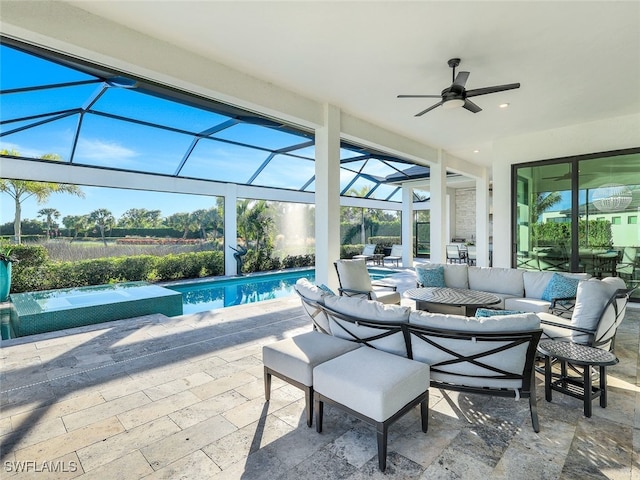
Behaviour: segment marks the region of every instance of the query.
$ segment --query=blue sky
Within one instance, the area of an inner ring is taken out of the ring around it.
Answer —
[[[208,196],[177,194],[94,187],[80,187],[85,194],[85,199],[66,194],[53,194],[45,204],[38,204],[33,197],[22,203],[22,219],[36,219],[38,210],[45,208],[55,208],[61,213],[60,222],[65,215],[84,215],[100,208],[107,208],[118,219],[127,210],[131,208],[144,208],[148,210],[161,210],[163,217],[179,212],[189,212],[199,209],[212,207],[216,205],[216,197]],[[0,196],[0,224],[13,221],[15,213],[13,198],[3,192]]]

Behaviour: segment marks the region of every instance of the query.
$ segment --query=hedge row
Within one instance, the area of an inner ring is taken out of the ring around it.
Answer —
[[[103,258],[71,262],[46,262],[35,265],[29,262],[21,262],[13,265],[11,293],[75,287],[130,281],[162,281],[224,275],[224,260],[222,252],[207,251],[190,253],[172,254],[163,256],[143,255],[123,257]]]
[[[47,250],[39,245],[14,245],[11,254],[20,260],[13,264],[11,293],[77,287],[129,281],[148,281],[153,282],[224,275],[224,256],[222,251],[208,251],[173,254],[161,256],[147,255],[101,258],[88,260],[55,262],[50,261]],[[277,257],[271,257],[268,251],[255,252],[251,250],[245,258],[244,273],[315,265],[315,255],[288,256],[281,260]]]

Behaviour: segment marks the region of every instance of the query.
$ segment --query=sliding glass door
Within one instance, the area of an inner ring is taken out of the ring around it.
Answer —
[[[622,151],[523,164],[513,166],[513,265],[519,268],[554,271],[586,272],[596,277],[621,276],[630,288],[640,285],[640,175],[640,148]],[[640,291],[633,296],[640,298]]]
[[[519,268],[539,270],[571,271],[571,220],[572,216],[571,193],[572,163],[556,163],[517,168],[516,201],[515,207],[516,219],[515,265]]]

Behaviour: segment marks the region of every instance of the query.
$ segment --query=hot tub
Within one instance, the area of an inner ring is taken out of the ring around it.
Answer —
[[[181,293],[145,282],[128,282],[124,283],[14,294],[10,295],[12,306],[10,325],[12,338],[54,331],[150,314],[159,313],[169,316],[175,316],[183,314]]]

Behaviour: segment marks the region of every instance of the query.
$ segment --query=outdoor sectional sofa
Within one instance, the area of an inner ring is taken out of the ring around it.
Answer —
[[[339,338],[428,364],[431,370],[430,386],[444,389],[518,398],[529,398],[531,418],[534,430],[539,432],[533,371],[537,344],[542,332],[539,318],[533,313],[523,313],[482,318],[414,311],[408,307],[389,305],[367,299],[332,295],[303,279],[297,282],[296,289],[317,330]]]
[[[305,391],[308,426],[315,410],[317,431],[322,432],[323,404],[328,402],[375,426],[377,431],[379,469],[384,471],[386,466],[387,432],[390,424],[420,404],[423,432],[427,432],[429,387],[480,394],[528,399],[532,426],[535,432],[539,431],[535,387],[535,365],[537,344],[541,338],[558,339],[613,350],[616,330],[624,316],[629,293],[620,278],[611,277],[603,280],[587,279],[578,283],[574,310],[568,319],[548,313],[487,311],[498,316],[472,317],[417,311],[398,305],[388,305],[364,298],[334,295],[330,290],[300,278],[295,288],[313,324],[312,331],[262,347],[265,378],[265,399],[269,401],[272,374]],[[508,269],[473,270],[468,280],[472,286],[481,276],[517,280],[516,274]],[[504,294],[503,304],[520,299],[514,289]],[[541,288],[544,275],[528,278],[529,284]],[[464,269],[450,270],[449,276],[460,276]],[[522,272],[522,284],[527,272]]]
[[[419,286],[445,287],[476,290],[493,293],[501,299],[500,303],[491,307],[500,309],[538,313],[543,312],[552,312],[556,310],[564,310],[573,305],[579,281],[589,279],[591,275],[584,273],[572,273],[524,270],[510,268],[482,267],[452,264],[423,264],[415,266]]]

